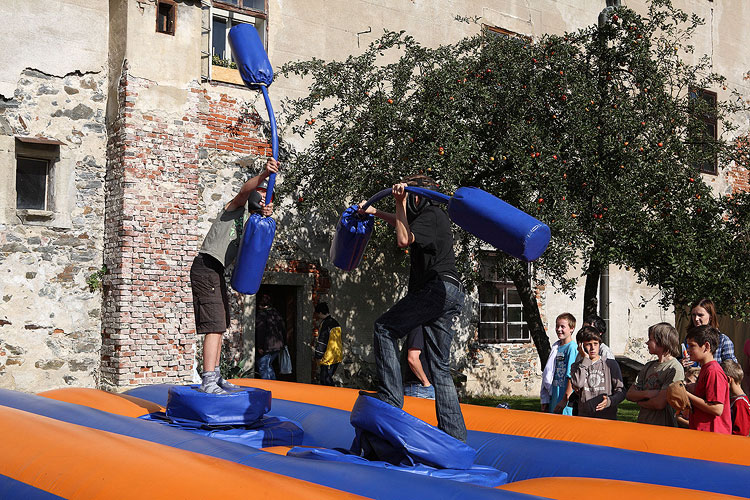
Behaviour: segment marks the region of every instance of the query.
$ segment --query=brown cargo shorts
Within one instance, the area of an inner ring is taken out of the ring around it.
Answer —
[[[190,272],[190,280],[192,292],[195,317],[196,330],[197,334],[222,333],[227,330],[230,323],[230,312],[226,281],[224,275],[224,267],[219,261],[207,254],[199,253],[194,259]]]

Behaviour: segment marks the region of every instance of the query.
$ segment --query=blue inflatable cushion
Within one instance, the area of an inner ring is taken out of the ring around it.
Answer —
[[[272,218],[256,213],[250,215],[245,225],[236,260],[231,283],[233,289],[244,294],[255,294],[259,290],[275,234],[276,228],[276,221]]]
[[[359,206],[353,205],[344,211],[337,225],[330,252],[330,257],[334,265],[340,269],[347,271],[353,270],[359,265],[374,227],[374,216],[370,215],[362,217],[357,212]]]
[[[199,428],[202,424],[213,425],[251,425],[260,420],[262,416],[270,411],[272,397],[270,391],[254,388],[247,388],[227,394],[218,395],[205,393],[198,390],[198,385],[170,387],[166,408],[166,415],[172,422],[190,424]]]
[[[257,89],[260,85],[269,86],[273,80],[273,70],[257,30],[253,25],[242,23],[231,28],[228,37],[234,59],[244,83],[251,89]]]
[[[551,232],[548,226],[535,218],[487,192],[475,187],[460,187],[448,203],[448,212],[451,220],[473,235],[512,256],[525,261],[533,261],[541,256],[549,244]]]
[[[355,428],[357,436],[353,448],[355,453],[365,432],[385,441],[397,450],[403,451],[414,464],[422,464],[438,468],[453,469],[471,469],[477,453],[473,448],[431,425],[405,412],[371,396],[360,395],[355,403],[351,413],[350,422]]]

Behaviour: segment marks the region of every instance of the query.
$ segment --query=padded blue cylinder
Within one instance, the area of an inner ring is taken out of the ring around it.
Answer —
[[[253,25],[243,23],[235,26],[230,29],[228,37],[234,59],[238,67],[243,82],[250,88],[257,90],[261,85],[269,86],[273,80],[273,71],[259,34]]]
[[[344,211],[337,225],[330,251],[330,257],[336,267],[346,271],[354,270],[360,263],[374,227],[374,215],[360,216],[357,212],[359,206],[353,205]]]
[[[250,425],[259,421],[271,408],[271,391],[254,388],[248,388],[227,394],[218,395],[205,393],[198,390],[198,385],[191,386],[174,386],[169,389],[166,411],[166,415],[172,422],[199,423],[210,425]]]
[[[451,220],[473,235],[512,256],[527,262],[535,260],[541,256],[548,246],[551,235],[550,228],[544,223],[481,189],[473,187],[460,187],[448,203],[448,212]]]
[[[255,294],[259,289],[276,230],[276,223],[274,219],[257,214],[252,214],[246,223],[239,249],[231,282],[232,288],[243,294]]]
[[[392,445],[404,449],[415,462],[440,468],[457,469],[471,469],[477,453],[473,448],[431,425],[413,416],[374,397],[362,395],[356,401],[351,413],[350,422],[356,428],[368,431],[387,441]]]

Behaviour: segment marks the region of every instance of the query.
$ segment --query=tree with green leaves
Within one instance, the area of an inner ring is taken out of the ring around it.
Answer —
[[[361,54],[339,62],[316,60],[286,64],[281,74],[306,78],[309,94],[286,103],[283,117],[293,133],[310,138],[309,147],[293,153],[283,188],[296,190],[300,212],[316,210],[335,219],[347,203],[356,202],[410,174],[423,173],[435,178],[446,194],[461,186],[478,186],[550,225],[553,239],[544,255],[530,266],[501,254],[497,260],[497,272],[511,278],[520,294],[530,334],[544,364],[551,350],[537,304],[536,285],[548,283],[571,295],[576,280],[567,275],[570,268],[581,268],[586,278],[584,314],[595,311],[598,279],[605,264],[630,266],[641,280],[662,289],[662,305],[687,302],[697,295],[717,296],[717,270],[734,264],[722,254],[737,243],[747,205],[735,200],[736,217],[726,217],[729,202],[714,195],[695,167],[705,161],[726,163],[736,149],[731,141],[706,137],[704,116],[722,119],[742,110],[742,100],[721,101],[714,107],[700,96],[701,89],[724,87],[725,78],[711,72],[705,57],[690,65],[682,58],[693,50],[686,42],[702,22],[674,8],[669,0],[653,0],[645,16],[621,7],[609,10],[602,24],[563,35],[548,35],[536,40],[483,33],[437,48],[427,48],[405,33],[387,32]],[[486,246],[466,232],[457,233],[459,271],[476,280],[476,261]],[[383,252],[384,227],[377,227],[369,252]],[[737,297],[748,297],[747,280],[733,288]],[[725,120],[724,135],[733,131]]]

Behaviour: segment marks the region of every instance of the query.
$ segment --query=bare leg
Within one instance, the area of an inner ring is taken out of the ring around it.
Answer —
[[[203,372],[210,372],[214,371],[219,361],[221,350],[222,333],[210,333],[205,334],[203,348]]]

